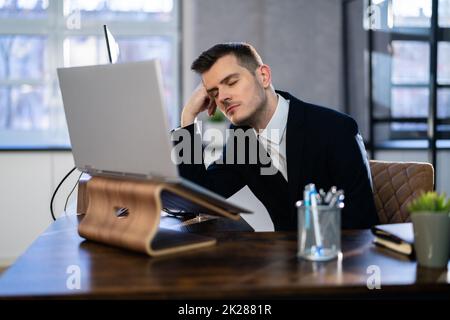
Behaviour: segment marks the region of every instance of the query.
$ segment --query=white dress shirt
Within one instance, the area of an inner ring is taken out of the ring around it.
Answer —
[[[289,108],[289,101],[282,97],[281,95],[277,94],[278,98],[278,103],[275,111],[266,128],[262,130],[258,133],[258,131],[254,129],[256,135],[270,156],[272,163],[282,174],[286,181],[288,180],[287,171],[286,146],[286,131]]]
[[[289,101],[278,94],[278,103],[274,113],[266,128],[260,131],[259,133],[255,130],[255,134],[270,156],[273,164],[282,174],[284,178],[288,181],[287,170],[286,147],[286,131],[289,108]],[[368,173],[368,176],[371,186],[373,186],[370,168],[367,155],[361,135],[358,133],[355,138],[360,149],[361,154]]]

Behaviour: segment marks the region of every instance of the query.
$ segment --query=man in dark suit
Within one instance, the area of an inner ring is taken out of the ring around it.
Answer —
[[[327,191],[332,185],[345,191],[345,207],[342,213],[342,228],[367,228],[379,222],[373,200],[368,163],[356,122],[350,117],[330,109],[303,102],[286,92],[275,91],[272,85],[272,76],[270,67],[264,64],[254,48],[246,43],[227,43],[216,45],[201,54],[192,64],[192,69],[201,75],[202,81],[182,110],[181,125],[188,136],[180,140],[175,131],[173,140],[179,142],[188,140],[189,150],[188,161],[183,161],[179,165],[180,175],[228,198],[247,185],[268,210],[276,230],[297,230],[297,220],[296,201],[303,198],[303,189],[306,184],[312,183]],[[202,155],[194,155],[200,149],[193,147],[202,143],[195,120],[199,113],[206,111],[211,117],[217,108],[230,120],[232,132],[244,133],[248,139],[237,139],[233,134],[228,138],[220,160],[205,168]],[[179,154],[186,160],[186,149]]]

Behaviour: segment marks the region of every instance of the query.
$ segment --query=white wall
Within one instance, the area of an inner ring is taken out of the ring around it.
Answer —
[[[342,39],[342,8],[341,1],[331,0],[244,0],[183,0],[183,50],[185,50],[183,62],[183,97],[185,102],[192,89],[200,80],[190,70],[191,63],[201,52],[220,42],[243,41],[254,45],[264,61],[272,67],[273,82],[276,89],[287,91],[304,100],[342,110]]]
[[[7,265],[14,261],[51,222],[49,204],[52,193],[60,180],[73,166],[73,160],[71,152],[0,152],[0,200],[1,204],[0,217],[0,267]],[[65,182],[57,196],[54,207],[57,214],[62,212],[66,196],[75,182],[78,175],[74,172],[73,176]]]

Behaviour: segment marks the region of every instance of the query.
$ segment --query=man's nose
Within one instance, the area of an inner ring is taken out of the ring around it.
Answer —
[[[230,102],[231,104],[232,99],[231,98],[231,94],[226,90],[221,90],[221,92],[219,94],[219,99],[220,103],[224,105],[226,107]]]

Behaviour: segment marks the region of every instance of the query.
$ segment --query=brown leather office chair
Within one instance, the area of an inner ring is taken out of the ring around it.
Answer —
[[[430,163],[408,162],[392,162],[371,160],[370,164],[373,186],[373,192],[375,204],[379,219],[382,224],[407,222],[410,221],[409,213],[406,208],[408,203],[423,192],[429,191],[433,191],[434,180],[433,167]]]

